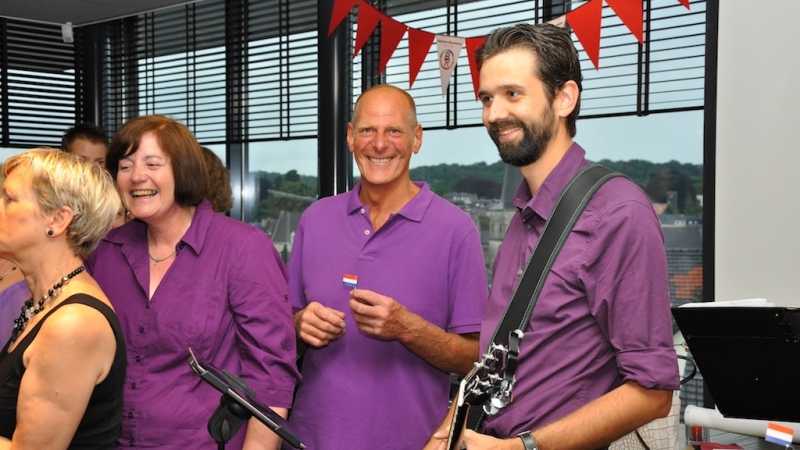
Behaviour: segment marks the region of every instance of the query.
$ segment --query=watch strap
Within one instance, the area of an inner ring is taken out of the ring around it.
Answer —
[[[530,431],[525,431],[525,432],[518,434],[523,443],[525,450],[539,450],[538,446]]]

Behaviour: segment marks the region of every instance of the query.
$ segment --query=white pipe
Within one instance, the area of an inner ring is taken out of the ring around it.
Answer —
[[[697,426],[741,434],[761,437],[765,437],[768,422],[776,423],[793,429],[793,443],[800,443],[800,423],[746,419],[724,418],[718,410],[699,407],[692,405],[687,405],[684,414],[684,421],[687,426]]]

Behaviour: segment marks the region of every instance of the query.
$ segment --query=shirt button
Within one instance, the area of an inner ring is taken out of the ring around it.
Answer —
[[[131,383],[130,387],[132,388],[130,389],[136,389],[136,383]]]
[[[527,224],[526,226],[527,230],[531,230],[532,229],[532,225],[531,224]]]
[[[134,416],[133,412],[128,412],[127,415],[128,418],[133,418]]]
[[[139,330],[139,332],[143,334],[145,331],[146,330],[142,327],[140,327]]]
[[[362,215],[365,214],[365,209],[363,208],[361,208],[360,212]]]
[[[135,358],[135,360],[136,362],[140,362],[141,361],[141,357],[137,355]]]
[[[128,446],[130,447],[134,447],[135,445],[135,441],[131,440],[128,441]]]
[[[364,233],[365,235],[369,235],[370,233],[370,231],[369,230],[365,230]]]
[[[519,270],[518,270],[517,274],[518,276],[522,276],[524,271],[525,270],[521,269]]]

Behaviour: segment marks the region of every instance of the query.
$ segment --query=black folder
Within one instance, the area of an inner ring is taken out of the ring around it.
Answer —
[[[796,422],[800,422],[800,333],[800,308],[788,307],[732,307],[710,306],[673,308],[672,313],[714,401],[721,414],[726,417]]]

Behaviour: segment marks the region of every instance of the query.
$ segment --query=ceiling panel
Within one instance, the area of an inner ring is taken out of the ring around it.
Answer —
[[[70,22],[75,26],[86,25],[132,15],[182,4],[194,3],[201,0],[190,1],[184,0],[0,0],[0,17],[19,19],[61,24]]]

